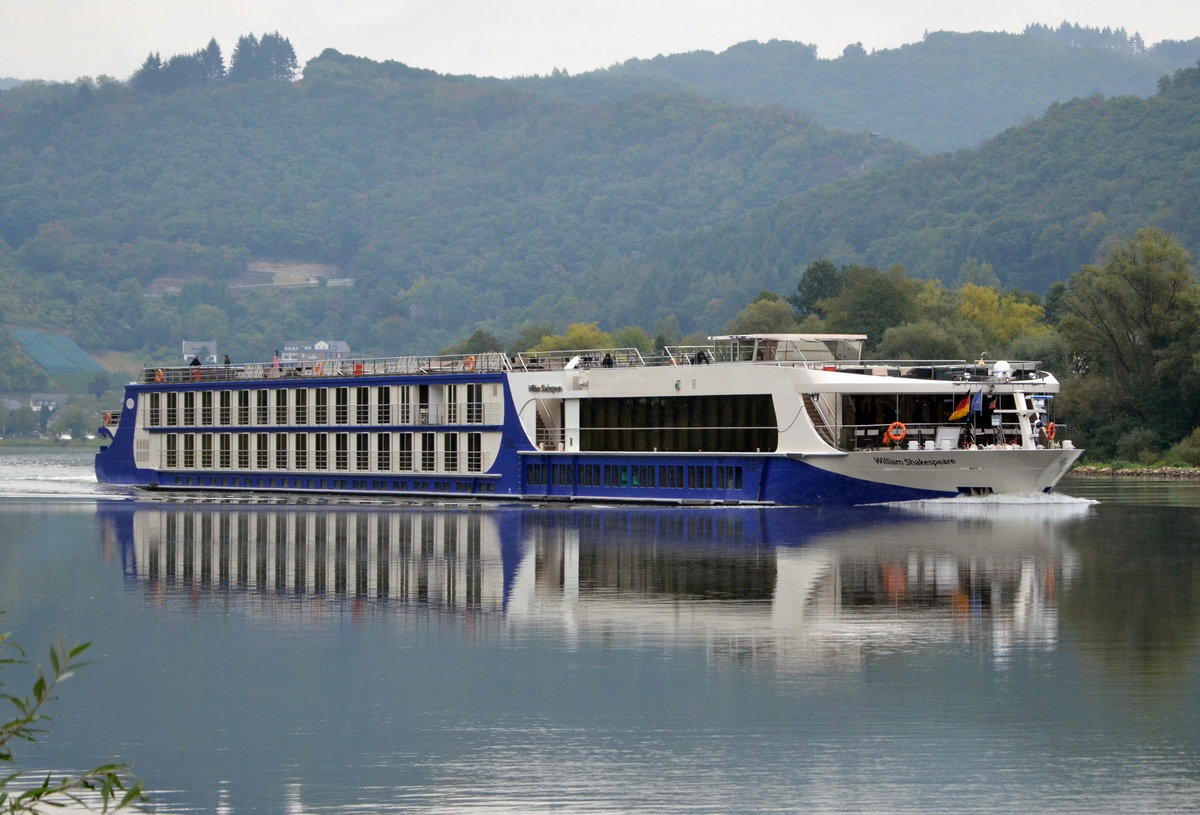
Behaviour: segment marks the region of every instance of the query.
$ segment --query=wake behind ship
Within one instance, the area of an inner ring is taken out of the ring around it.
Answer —
[[[968,494],[1050,491],[1080,455],[1050,416],[1059,381],[1033,362],[863,361],[863,335],[759,334],[713,337],[707,346],[670,347],[651,359],[630,348],[528,353],[398,357],[292,364],[148,368],[126,388],[123,405],[104,415],[95,469],[100,482],[152,489],[234,491],[687,504],[813,505],[873,503]]]

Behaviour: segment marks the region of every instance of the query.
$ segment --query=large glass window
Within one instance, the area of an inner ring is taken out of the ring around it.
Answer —
[[[772,398],[769,394],[751,394],[739,396],[698,396],[585,399],[580,402],[581,448],[586,451],[737,452],[772,452],[777,448],[778,430]]]
[[[166,413],[165,422],[168,427],[173,427],[178,425],[178,394],[174,392],[170,392],[166,394]]]
[[[275,423],[282,426],[288,424],[288,399],[289,389],[281,388],[275,391]]]
[[[195,418],[196,392],[192,391],[188,391],[183,393],[183,424],[189,426],[195,426]]]
[[[448,472],[456,472],[459,466],[458,445],[458,433],[447,433],[443,435],[443,456],[444,470]]]
[[[436,434],[432,433],[421,433],[421,469],[424,471],[434,471],[436,468]]]
[[[238,404],[237,421],[238,425],[245,426],[250,424],[250,391],[238,391]]]
[[[308,423],[308,389],[301,388],[294,392],[294,398],[295,404],[294,408],[295,418],[295,423],[300,426]]]
[[[328,388],[319,388],[315,390],[314,417],[314,423],[320,425],[328,424]]]
[[[221,391],[219,394],[219,399],[218,420],[220,425],[228,427],[231,423],[231,391]]]
[[[413,437],[411,433],[401,433],[397,439],[397,469],[403,471],[411,471],[414,469],[413,464]]]
[[[210,428],[213,424],[213,391],[205,391],[201,393],[201,411],[200,424]]]
[[[161,393],[149,393],[148,412],[148,425],[154,427],[160,426],[162,421],[161,406]]]

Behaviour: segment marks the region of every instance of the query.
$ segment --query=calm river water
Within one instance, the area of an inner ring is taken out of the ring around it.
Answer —
[[[451,504],[243,502],[233,497],[128,496],[96,486],[87,452],[0,453],[0,625],[40,661],[53,638],[93,642],[91,663],[63,685],[44,740],[15,746],[19,770],[76,770],[111,760],[129,763],[151,793],[154,812],[293,813],[410,812],[724,813],[1195,812],[1200,795],[1200,484],[1070,479],[1059,495],[1010,500],[959,499],[847,510],[628,508]],[[8,669],[5,691],[27,691],[27,674]]]

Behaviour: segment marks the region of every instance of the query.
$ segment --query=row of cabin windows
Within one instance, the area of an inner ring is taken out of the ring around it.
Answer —
[[[427,433],[302,433],[166,434],[163,461],[165,469],[326,470],[370,472],[483,472],[482,433]]]
[[[557,464],[529,463],[526,469],[526,482],[532,486],[548,486],[642,488],[742,490],[743,486],[743,466],[677,465],[640,465]]]
[[[429,386],[359,386],[353,387],[161,392],[148,393],[147,426],[154,427],[197,426],[231,426],[355,424],[359,425],[420,424],[479,424],[484,422],[483,384],[479,383],[443,385],[445,402],[429,403]]]
[[[581,450],[600,452],[627,451],[690,452],[774,452],[778,443],[778,428],[773,400],[770,394],[748,394],[739,396],[679,396],[587,399],[580,402]]]

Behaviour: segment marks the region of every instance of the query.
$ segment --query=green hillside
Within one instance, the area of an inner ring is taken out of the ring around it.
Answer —
[[[820,258],[885,267],[898,263],[920,277],[956,281],[964,264],[973,261],[991,264],[1003,284],[1040,292],[1098,258],[1143,226],[1155,226],[1170,233],[1194,254],[1200,246],[1200,216],[1195,191],[1200,185],[1200,67],[1177,72],[1153,98],[1082,99],[1052,107],[1043,118],[1000,134],[977,150],[930,158],[837,183],[791,198],[727,224],[695,233],[644,259],[641,271],[626,271],[670,288],[701,275],[714,277],[753,267],[761,285],[783,291],[793,288],[798,268]]]
[[[214,308],[220,344],[262,354],[279,343],[276,331],[344,337],[362,352],[392,350],[410,342],[428,350],[455,340],[483,321],[507,327],[529,318],[584,319],[597,306],[574,295],[609,259],[631,255],[682,229],[715,224],[806,189],[914,158],[912,149],[881,139],[829,131],[805,116],[774,108],[745,108],[693,97],[644,95],[597,105],[568,104],[465,79],[328,53],[308,64],[300,81],[229,82],[160,93],[138,92],[123,84],[27,85],[0,94],[0,236],[13,250],[14,277],[22,300],[9,311],[35,310],[28,321],[67,328],[84,347],[171,346],[189,322],[170,316],[171,309]],[[286,296],[232,297],[227,289],[252,257],[333,264],[354,286]],[[147,302],[140,293],[180,290],[181,301]]]

